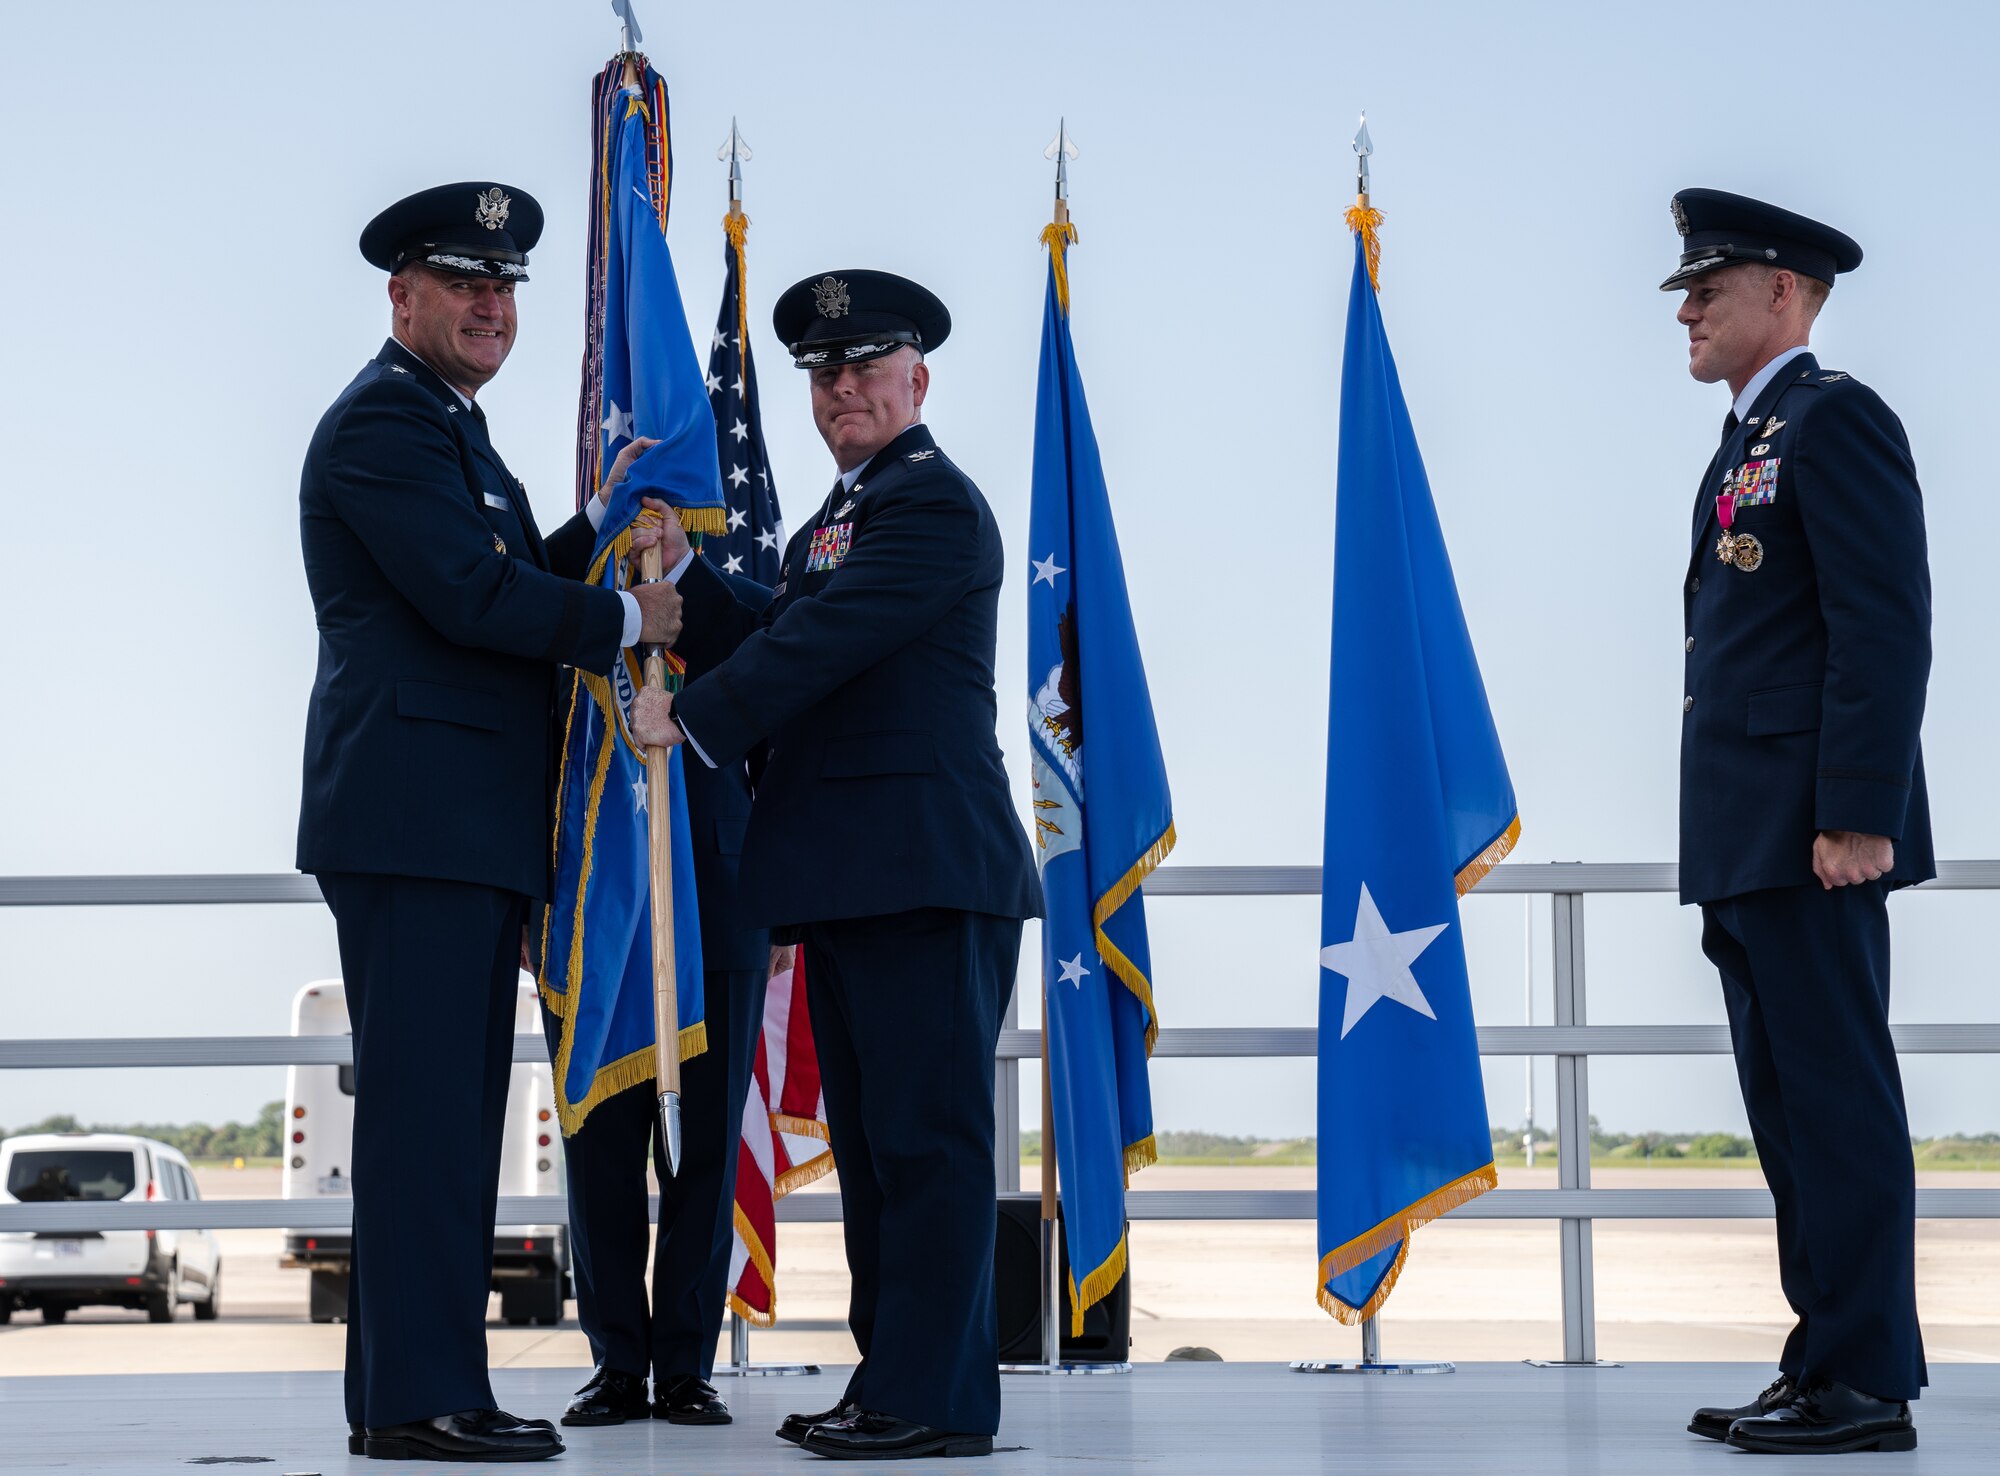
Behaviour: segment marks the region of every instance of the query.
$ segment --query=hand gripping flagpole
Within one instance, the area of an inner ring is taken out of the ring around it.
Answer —
[[[680,1051],[675,934],[669,749],[649,745],[646,750],[651,932],[654,995],[656,1074],[659,1114],[668,1173],[677,1176],[681,1160],[682,1136]],[[665,690],[666,661],[664,645],[650,644],[643,647],[643,684],[655,690]],[[641,582],[656,583],[663,579],[662,557],[657,543],[640,551]]]
[[[1361,1323],[1362,1355],[1360,1363],[1308,1360],[1292,1362],[1291,1369],[1298,1372],[1352,1374],[1430,1374],[1455,1372],[1455,1364],[1441,1361],[1409,1362],[1386,1362],[1382,1361],[1378,1317],[1370,1316]],[[1369,161],[1373,151],[1364,110],[1352,145],[1356,158],[1356,204],[1346,214],[1346,224],[1361,235],[1367,258],[1371,284],[1379,291],[1378,272],[1380,248],[1376,232],[1382,215],[1371,206]]]

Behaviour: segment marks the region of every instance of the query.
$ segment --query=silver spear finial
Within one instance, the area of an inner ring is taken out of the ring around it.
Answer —
[[[717,151],[718,160],[729,164],[729,198],[732,204],[739,204],[741,199],[741,164],[754,158],[752,148],[741,138],[736,119],[732,116],[731,133]]]
[[[1079,157],[1079,150],[1066,132],[1066,117],[1059,124],[1059,132],[1044,151],[1044,158],[1055,160],[1057,165],[1056,186],[1056,198],[1058,202],[1067,203],[1067,163]]]
[[[611,8],[621,21],[621,52],[632,53],[643,40],[643,33],[633,8],[632,0],[611,0]]]
[[[1369,193],[1369,157],[1372,153],[1372,142],[1369,135],[1365,110],[1361,114],[1359,127],[1351,145],[1357,157],[1357,193],[1365,200]]]

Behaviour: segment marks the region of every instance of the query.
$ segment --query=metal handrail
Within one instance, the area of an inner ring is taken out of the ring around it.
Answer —
[[[1555,1024],[1478,1027],[1481,1056],[1554,1056],[1557,1070],[1557,1189],[1492,1191],[1452,1212],[1462,1219],[1556,1219],[1561,1231],[1564,1363],[1595,1362],[1592,1224],[1597,1219],[1768,1218],[1774,1211],[1768,1192],[1755,1189],[1590,1189],[1587,1064],[1592,1055],[1717,1055],[1730,1053],[1728,1029],[1718,1025],[1589,1026],[1585,1021],[1583,898],[1590,893],[1673,893],[1678,869],[1670,863],[1507,863],[1488,874],[1479,894],[1549,894],[1551,903]],[[350,1037],[235,1036],[229,1037],[0,1040],[0,1069],[338,1064],[352,1060]],[[341,1230],[351,1226],[351,1200],[241,1200],[0,1205],[0,1233],[159,1228]],[[254,874],[0,877],[0,907],[247,905],[319,902],[318,884],[308,875]],[[1311,1219],[1317,1212],[1312,1190],[1134,1190],[1126,1198],[1134,1220]],[[1321,891],[1320,867],[1160,867],[1145,884],[1151,896],[1313,896]],[[1312,1027],[1199,1027],[1162,1030],[1154,1054],[1163,1057],[1311,1057],[1318,1049]],[[1019,1186],[1019,1062],[1041,1057],[1040,1031],[1006,1028],[996,1050],[996,1182],[1002,1192]],[[2000,1024],[1923,1024],[1891,1026],[1898,1054],[2000,1053]],[[1915,1211],[1922,1218],[2000,1219],[2000,1189],[1919,1188]],[[1939,875],[1922,890],[2000,890],[2000,860],[1939,862]],[[501,1198],[497,1224],[566,1224],[568,1203],[557,1195]],[[792,1194],[777,1205],[781,1221],[838,1221],[838,1193]],[[513,1045],[515,1061],[547,1061],[540,1035],[518,1035]]]

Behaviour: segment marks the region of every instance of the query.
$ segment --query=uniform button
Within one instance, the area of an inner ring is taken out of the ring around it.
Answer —
[[[1695,704],[1695,700],[1690,694],[1684,698],[1683,710],[1684,714],[1691,712]]]
[[[1691,653],[1695,647],[1695,639],[1691,636],[1686,639],[1684,648],[1686,652]]]
[[[1689,587],[1691,593],[1697,593],[1700,587],[1700,578],[1697,576],[1691,579]]]

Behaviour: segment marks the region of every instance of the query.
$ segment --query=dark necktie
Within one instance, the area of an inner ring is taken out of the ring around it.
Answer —
[[[1741,423],[1732,406],[1725,418],[1722,434],[1722,439],[1726,441],[1738,428]]]

